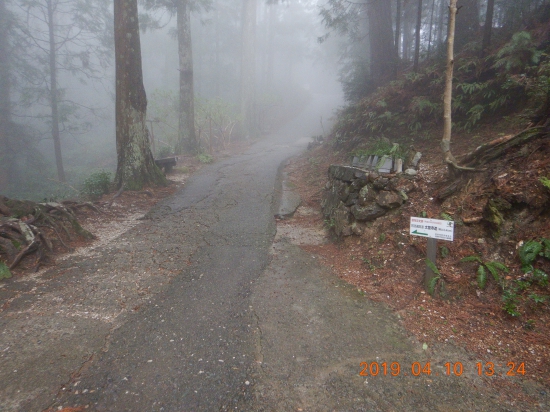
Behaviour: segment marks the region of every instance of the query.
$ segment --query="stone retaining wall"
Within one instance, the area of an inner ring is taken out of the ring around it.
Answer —
[[[331,165],[328,172],[329,178],[321,205],[325,219],[329,221],[335,232],[339,236],[361,235],[366,222],[372,221],[401,206],[408,200],[408,194],[417,188],[414,176],[403,174],[386,175],[356,167],[348,166]]]

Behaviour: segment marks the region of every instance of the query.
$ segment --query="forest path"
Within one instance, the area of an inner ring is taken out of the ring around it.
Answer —
[[[372,302],[336,278],[313,257],[280,236],[274,241],[280,169],[285,159],[303,149],[308,140],[301,128],[319,122],[319,106],[311,105],[296,121],[276,136],[258,142],[244,153],[204,168],[190,179],[182,191],[153,208],[146,220],[88,257],[72,257],[39,277],[10,283],[2,292],[18,292],[7,300],[0,317],[0,377],[0,411],[33,411],[70,406],[87,406],[90,411],[216,411],[220,410],[277,411],[510,410],[496,406],[496,394],[482,393],[489,390],[474,372],[474,359],[451,347],[422,350],[422,345],[409,339],[397,319],[387,308]],[[359,377],[360,362],[400,362],[400,376]],[[462,361],[467,369],[462,377],[444,376],[443,363]],[[410,377],[413,361],[424,365],[431,360],[433,376]]]

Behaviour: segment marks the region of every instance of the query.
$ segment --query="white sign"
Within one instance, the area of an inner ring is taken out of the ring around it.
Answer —
[[[454,222],[452,221],[431,219],[415,217],[411,217],[410,224],[410,234],[412,235],[449,241],[453,241],[454,235]]]

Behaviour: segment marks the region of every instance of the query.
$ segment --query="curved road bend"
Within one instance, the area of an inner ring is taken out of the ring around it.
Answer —
[[[69,325],[58,309],[50,314],[63,334],[59,341],[35,329],[42,342],[33,347],[41,357],[19,362],[35,375],[15,378],[0,392],[1,400],[21,398],[17,407],[5,409],[35,411],[63,406],[88,406],[88,410],[107,411],[426,411],[484,411],[527,410],[523,405],[500,406],[496,396],[473,371],[475,360],[470,355],[452,347],[422,349],[422,344],[407,337],[395,315],[379,304],[374,304],[338,279],[312,257],[282,237],[274,240],[276,229],[274,219],[279,170],[284,160],[302,150],[308,139],[300,127],[319,124],[320,104],[311,106],[278,136],[258,142],[245,153],[209,166],[191,178],[182,191],[153,209],[148,219],[121,237],[114,248],[105,247],[97,257],[68,262],[59,276],[88,283],[72,299],[93,300],[97,294],[105,307],[118,300],[104,284],[130,268],[128,285],[139,270],[154,270],[160,266],[175,269],[176,275],[165,285],[150,284],[157,291],[110,323],[84,317]],[[399,362],[400,376],[359,377],[360,362]],[[467,371],[461,376],[444,376],[444,363],[461,361]],[[410,376],[413,362],[424,364],[432,362],[432,375]],[[22,317],[16,322],[8,319],[2,324],[14,332],[33,328]],[[71,282],[47,275],[59,283],[50,284],[50,295]],[[17,354],[5,358],[7,373],[16,368]],[[106,272],[110,275],[94,286],[87,280]],[[32,324],[55,328],[37,317]],[[126,287],[118,279],[114,289]],[[79,356],[57,356],[72,351]]]

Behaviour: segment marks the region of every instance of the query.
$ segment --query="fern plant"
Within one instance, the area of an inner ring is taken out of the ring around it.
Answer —
[[[477,276],[477,282],[480,289],[485,289],[488,279],[488,274],[491,274],[495,281],[502,287],[503,285],[499,272],[503,272],[507,273],[509,270],[507,266],[499,262],[491,261],[483,261],[480,257],[476,255],[471,255],[473,256],[468,256],[460,260],[460,262],[474,262],[478,263]]]
[[[519,256],[524,274],[530,275],[531,281],[538,283],[541,286],[548,286],[549,282],[549,275],[540,269],[535,267],[535,262],[539,256],[550,260],[550,240],[543,237],[540,241],[530,240],[524,243],[519,249]]]
[[[437,284],[440,280],[442,276],[436,265],[431,260],[427,258],[426,261],[427,266],[431,269],[433,273],[437,275],[431,279],[430,280],[427,287],[428,289],[428,293],[432,296],[434,295]]]
[[[449,214],[445,212],[442,212],[440,215],[442,219],[449,221],[453,221],[453,217]]]
[[[530,33],[523,31],[513,35],[509,43],[502,47],[497,54],[497,59],[494,65],[495,68],[503,68],[508,72],[521,72],[529,65],[535,65],[539,63],[542,56],[542,51],[537,50],[536,46],[532,40]]]

